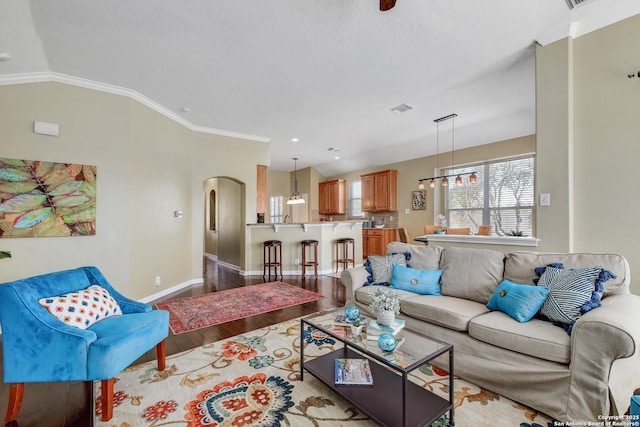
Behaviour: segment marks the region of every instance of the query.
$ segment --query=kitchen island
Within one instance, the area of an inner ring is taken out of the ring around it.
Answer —
[[[362,221],[337,221],[332,222],[292,223],[265,224],[261,223],[246,225],[246,262],[245,275],[263,275],[263,242],[269,240],[280,240],[282,244],[282,269],[283,275],[302,275],[301,259],[302,255],[300,241],[312,239],[318,240],[318,274],[334,274],[336,270],[335,253],[336,255],[335,241],[340,238],[353,238],[355,251],[355,265],[362,265]],[[313,268],[307,268],[307,275],[313,275]]]

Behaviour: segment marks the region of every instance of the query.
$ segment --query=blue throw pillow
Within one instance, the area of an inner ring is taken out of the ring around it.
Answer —
[[[443,270],[423,270],[415,269],[398,264],[394,264],[392,269],[391,288],[409,291],[424,295],[441,295],[439,283]]]
[[[545,301],[549,293],[549,288],[545,287],[520,284],[514,283],[508,280],[503,280],[499,285],[493,294],[487,305],[488,309],[502,311],[519,322],[524,322],[528,321],[538,312]]]

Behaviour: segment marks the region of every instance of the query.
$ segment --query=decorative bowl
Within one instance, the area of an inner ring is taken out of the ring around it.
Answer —
[[[347,322],[351,323],[359,319],[360,317],[359,308],[356,306],[347,306],[345,309],[345,315]]]
[[[389,333],[382,333],[378,338],[378,345],[381,350],[387,352],[391,352],[395,349],[397,344],[396,341],[395,336]]]

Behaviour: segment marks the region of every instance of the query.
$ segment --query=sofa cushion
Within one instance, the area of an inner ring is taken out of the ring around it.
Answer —
[[[167,337],[169,320],[169,312],[164,310],[153,310],[143,313],[133,313],[122,316],[108,318],[91,326],[89,330],[94,332],[98,338],[89,347],[87,356],[88,378],[97,379],[109,379],[130,365],[132,361],[149,350],[150,343],[158,343]]]
[[[545,301],[549,293],[549,288],[541,286],[522,285],[514,283],[508,280],[503,280],[499,285],[486,306],[492,310],[502,311],[519,322],[524,322],[529,321],[538,312]]]
[[[572,254],[562,253],[542,253],[521,251],[507,254],[505,262],[504,278],[517,283],[528,284],[534,284],[534,279],[536,279],[535,268],[554,263],[562,263],[565,269],[578,268],[585,268],[599,266],[611,271],[617,278],[606,281],[603,297],[615,294],[628,293],[630,276],[628,263],[624,257],[614,254],[596,254],[576,253]]]
[[[590,300],[587,301],[580,309],[581,313],[585,313],[600,306],[602,297],[604,290],[604,284],[609,280],[616,278],[615,274],[604,268],[598,267],[600,270],[598,276],[595,280]],[[560,263],[555,263],[542,267],[536,268],[535,271],[536,275],[541,276],[545,272],[548,267],[553,267],[558,269],[562,269],[565,267]],[[538,285],[539,278],[534,280]]]
[[[489,312],[489,309],[483,304],[465,299],[444,296],[418,295],[411,297],[406,297],[400,301],[400,309],[402,313],[408,316],[452,329],[458,331],[467,331],[470,321],[475,317]]]
[[[394,264],[392,269],[391,288],[409,291],[424,295],[440,295],[440,286],[439,282],[443,270],[425,270],[415,269],[398,264]]]
[[[392,269],[394,264],[406,265],[405,255],[402,253],[383,256],[369,256],[365,263],[365,267],[371,274],[364,285],[367,286],[376,284],[377,285],[389,285],[391,281]]]
[[[579,318],[582,313],[582,307],[591,300],[592,294],[595,288],[595,282],[601,272],[601,268],[597,267],[564,270],[548,266],[541,276],[537,286],[544,287],[548,287],[550,291],[547,299],[541,307],[541,314],[550,320],[560,323],[569,331],[572,324]]]
[[[387,254],[400,253],[408,254],[406,265],[412,268],[426,270],[434,270],[440,268],[440,262],[442,251],[442,247],[434,246],[415,245],[399,242],[392,242],[387,245]]]
[[[97,322],[109,317],[123,314],[119,305],[106,289],[98,285],[92,285],[85,289],[63,295],[42,298],[38,300],[39,304],[46,308],[52,315],[61,321],[71,326],[81,329],[85,329]]]
[[[535,318],[527,322],[521,323],[516,321],[504,313],[496,311],[472,318],[469,327],[469,335],[476,339],[499,347],[553,362],[570,363],[571,338],[561,329],[548,322]]]
[[[458,297],[486,304],[503,278],[505,253],[486,249],[464,248],[453,247],[444,249],[441,259],[441,268],[443,272],[441,280],[441,291],[442,295]]]

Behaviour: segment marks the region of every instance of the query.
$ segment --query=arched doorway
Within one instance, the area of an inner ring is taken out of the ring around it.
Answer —
[[[244,203],[245,197],[245,184],[233,178],[227,177],[208,178],[203,184],[205,201],[205,212],[204,243],[205,255],[214,258],[220,263],[241,271],[244,267],[244,252],[243,247],[245,227]]]

